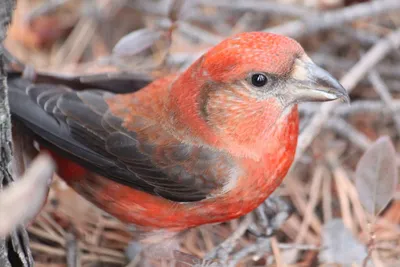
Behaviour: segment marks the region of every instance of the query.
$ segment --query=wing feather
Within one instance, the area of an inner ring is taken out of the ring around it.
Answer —
[[[16,106],[21,96],[21,84],[10,82],[10,94],[11,110],[14,115],[26,122],[29,127],[48,142],[68,154],[74,159],[102,175],[118,182],[149,193],[161,196],[173,201],[195,201],[203,199],[209,195],[222,189],[225,184],[233,179],[231,169],[235,167],[233,161],[227,154],[215,151],[208,148],[182,143],[170,135],[154,120],[135,114],[130,114],[134,130],[124,128],[122,119],[114,115],[109,109],[106,99],[114,96],[109,92],[97,90],[74,91],[63,85],[58,86],[43,84],[27,85],[25,92],[30,100],[25,109]],[[28,113],[32,110],[39,113],[39,117]]]

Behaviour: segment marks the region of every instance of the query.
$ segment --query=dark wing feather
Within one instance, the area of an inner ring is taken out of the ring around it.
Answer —
[[[167,133],[156,123],[148,119],[139,117],[131,123],[136,126],[137,131],[128,130],[122,126],[122,120],[111,113],[105,99],[114,96],[108,92],[97,90],[73,91],[64,86],[56,86],[43,84],[27,85],[23,80],[11,80],[10,85],[10,102],[12,114],[26,123],[31,129],[48,143],[54,146],[84,166],[104,176],[131,187],[175,201],[195,201],[203,199],[208,195],[221,189],[228,182],[236,178],[233,164],[231,159],[228,155],[205,148],[187,144],[182,144]]]

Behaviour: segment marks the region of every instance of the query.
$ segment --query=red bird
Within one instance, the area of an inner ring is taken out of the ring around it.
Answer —
[[[161,78],[138,91],[126,94],[115,94],[106,91],[89,89],[76,92],[65,85],[37,84],[18,78],[11,78],[9,96],[12,115],[32,130],[41,146],[50,150],[57,162],[59,175],[75,190],[99,207],[122,221],[152,229],[165,229],[177,231],[204,224],[226,221],[247,214],[261,204],[281,183],[294,159],[298,134],[298,118],[297,103],[303,101],[327,101],[339,98],[348,98],[346,91],[329,73],[315,65],[296,41],[283,36],[260,32],[241,33],[222,42],[211,49],[180,75]]]

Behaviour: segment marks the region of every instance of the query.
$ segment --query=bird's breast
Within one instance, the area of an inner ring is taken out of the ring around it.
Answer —
[[[222,222],[242,216],[255,209],[279,186],[290,167],[294,158],[298,134],[298,122],[297,107],[282,121],[280,126],[275,130],[268,141],[269,145],[262,157],[257,160],[248,158],[236,159],[233,168],[238,170],[236,180],[225,193],[215,195],[198,202],[174,202],[158,196],[149,194],[121,184],[92,173],[85,173],[78,179],[68,181],[73,188],[99,207],[123,221],[150,228],[158,229],[162,228],[177,231],[204,224]]]
[[[293,107],[293,109],[283,118],[279,127],[277,127],[268,141],[268,147],[260,160],[250,159],[244,159],[239,161],[243,171],[242,176],[238,178],[237,182],[228,193],[212,200],[206,200],[202,203],[204,212],[210,219],[212,213],[216,221],[226,220],[226,218],[235,218],[244,215],[258,207],[281,183],[286,175],[294,159],[297,144],[298,132],[298,116],[297,107]]]

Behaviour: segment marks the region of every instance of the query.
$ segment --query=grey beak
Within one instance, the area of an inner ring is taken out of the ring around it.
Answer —
[[[350,103],[350,99],[348,94],[345,88],[329,73],[315,64],[311,61],[303,62],[297,64],[304,70],[302,80],[296,79],[294,81],[295,88],[292,92],[295,100],[300,102],[305,101],[329,101],[333,100],[340,99],[344,102]]]

